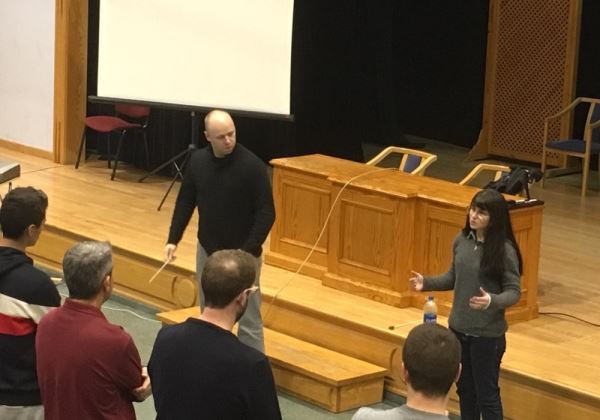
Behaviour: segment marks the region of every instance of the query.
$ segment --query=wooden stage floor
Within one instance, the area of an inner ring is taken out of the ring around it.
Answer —
[[[178,186],[172,192],[160,213],[156,208],[168,184],[167,179],[154,177],[141,184],[136,181],[142,173],[133,169],[119,169],[115,182],[110,181],[106,162],[86,162],[80,170],[6,149],[0,148],[0,157],[21,162],[22,176],[12,182],[14,186],[34,186],[48,193],[50,203],[47,216],[48,231],[68,236],[70,240],[83,238],[110,240],[114,247],[141,259],[148,269],[139,272],[147,277],[162,264],[163,251]],[[511,408],[507,413],[512,418],[574,418],[585,419],[600,418],[600,353],[597,345],[600,341],[600,327],[559,315],[540,315],[538,319],[513,325],[509,328],[507,349],[502,366],[503,399]],[[539,312],[563,312],[600,325],[600,196],[597,189],[581,200],[577,189],[553,180],[548,182],[545,191],[534,186],[533,195],[546,201],[542,234],[539,286]],[[263,293],[272,299],[274,295],[293,304],[319,308],[360,329],[369,329],[401,344],[408,331],[421,317],[420,311],[413,309],[400,309],[366,300],[321,286],[317,280],[302,276],[295,277],[284,290],[278,293],[282,286],[288,283],[290,272],[266,265],[263,272]],[[191,277],[195,268],[196,220],[195,215],[181,243],[173,268]],[[57,243],[55,249],[49,251],[51,255],[40,255],[39,262],[56,266],[57,257],[63,252],[64,243]],[[147,299],[143,301],[164,309],[174,306],[158,300]],[[387,329],[388,324],[407,324],[394,332]],[[125,286],[117,291],[127,296],[136,296]],[[0,194],[6,194],[7,183],[0,186]],[[401,392],[393,383],[390,390]],[[277,316],[275,309],[268,317]],[[37,256],[41,252],[34,249],[33,254]]]

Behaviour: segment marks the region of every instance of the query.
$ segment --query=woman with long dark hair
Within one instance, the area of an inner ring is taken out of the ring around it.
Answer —
[[[474,195],[469,208],[465,226],[455,239],[453,245],[453,260],[448,272],[439,276],[425,276],[413,271],[410,280],[411,286],[415,291],[454,290],[454,298],[448,324],[460,340],[462,347],[462,371],[457,384],[462,420],[503,419],[503,414],[498,383],[500,364],[506,347],[505,334],[508,327],[505,317],[505,309],[517,303],[520,297],[520,275],[522,271],[522,258],[514,236],[506,202],[503,196],[495,190],[485,189]]]

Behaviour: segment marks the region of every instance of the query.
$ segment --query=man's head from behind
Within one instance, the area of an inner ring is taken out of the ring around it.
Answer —
[[[241,312],[238,317],[239,318],[243,313],[247,304],[248,294],[252,292],[252,287],[255,279],[256,267],[256,263],[254,257],[245,251],[239,250],[222,250],[214,253],[208,258],[203,270],[201,280],[201,285],[205,298],[205,303],[207,307],[214,309],[222,309],[228,306],[236,300],[240,304]]]
[[[71,247],[65,254],[63,260],[63,268],[64,278],[68,288],[70,298],[74,299],[89,300],[93,299],[102,293],[102,301],[108,299],[112,291],[112,263],[111,246],[109,242],[101,242],[89,241],[78,243]]]
[[[446,328],[436,324],[429,323],[418,326],[411,330],[404,344],[402,355],[406,384],[417,392],[431,398],[445,397],[449,391],[451,386],[457,379],[460,372],[461,348],[459,341],[453,333]]]
[[[46,210],[48,206],[48,199],[46,195],[43,191],[30,187],[18,187],[9,192],[3,200],[0,209],[0,227],[4,238],[16,241],[21,241],[26,246],[34,245],[37,241],[41,232],[46,216]]]

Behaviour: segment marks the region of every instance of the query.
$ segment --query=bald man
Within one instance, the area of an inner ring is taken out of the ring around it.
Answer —
[[[214,110],[206,114],[204,134],[210,145],[193,153],[190,159],[176,202],[165,252],[165,259],[171,261],[176,257],[176,250],[195,208],[198,209],[199,219],[196,270],[199,283],[207,257],[216,251],[224,249],[241,249],[253,255],[256,263],[255,285],[259,286],[262,246],[274,222],[275,214],[271,186],[265,164],[256,156],[242,145],[236,143],[236,131],[234,122],[226,111]],[[254,293],[249,302],[247,310],[239,323],[238,336],[240,341],[264,353],[264,343],[260,310],[260,293]],[[204,297],[199,286],[200,306],[204,309]]]

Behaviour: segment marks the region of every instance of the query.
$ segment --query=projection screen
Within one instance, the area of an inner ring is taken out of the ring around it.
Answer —
[[[283,115],[290,115],[290,84],[293,0],[100,0],[97,96],[101,97],[206,108],[215,108]]]

